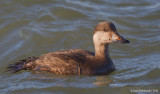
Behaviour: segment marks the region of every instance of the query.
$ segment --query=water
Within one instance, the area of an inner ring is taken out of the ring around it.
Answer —
[[[61,94],[95,94],[99,93],[104,94],[140,94],[144,94],[147,92],[130,92],[133,90],[151,90],[152,92],[160,93],[160,54],[160,6],[160,0],[115,0],[75,0],[27,0],[1,0],[0,5],[0,90],[1,94],[26,94],[30,93],[33,94],[54,94],[52,93]],[[6,72],[5,71],[8,64],[12,64],[18,60],[31,56],[39,56],[46,53],[66,49],[72,49],[79,48],[94,51],[92,36],[94,28],[99,22],[105,21],[106,20],[110,20],[115,24],[119,33],[132,42],[129,44],[110,44],[110,54],[117,69],[112,73],[108,75],[100,76],[67,75],[56,75],[44,72],[40,73],[29,71],[23,71],[13,74]]]

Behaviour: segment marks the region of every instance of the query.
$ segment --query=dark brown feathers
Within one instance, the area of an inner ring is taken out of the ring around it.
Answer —
[[[105,32],[110,31],[115,31],[116,30],[115,26],[112,22],[108,21],[104,21],[106,22],[102,22],[97,25],[95,29],[93,34],[94,34],[99,31],[107,31]]]
[[[22,67],[24,66],[24,65],[30,62],[32,62],[36,60],[38,58],[36,57],[28,57],[28,58],[20,60],[14,64],[10,64],[7,68],[7,71],[12,71],[14,73],[27,68]]]

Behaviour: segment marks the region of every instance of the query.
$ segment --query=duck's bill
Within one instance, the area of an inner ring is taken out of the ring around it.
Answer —
[[[130,41],[126,39],[122,39],[124,40],[120,40],[120,43],[130,43]]]
[[[126,39],[122,36],[117,33],[112,33],[112,42],[115,43],[130,43],[130,41]],[[115,32],[117,32],[116,30]]]
[[[124,39],[114,41],[114,43],[130,43],[130,41],[126,39],[122,38]]]

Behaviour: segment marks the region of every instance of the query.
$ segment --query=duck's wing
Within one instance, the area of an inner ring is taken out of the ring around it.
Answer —
[[[43,55],[39,57],[36,61],[26,64],[26,68],[27,67],[31,66],[33,70],[39,70],[48,71],[52,72],[56,74],[80,74],[81,70],[80,67],[80,65],[87,63],[88,59],[93,56],[94,56],[94,53],[89,51],[78,49],[71,49],[73,50],[69,50],[54,52],[46,54]]]

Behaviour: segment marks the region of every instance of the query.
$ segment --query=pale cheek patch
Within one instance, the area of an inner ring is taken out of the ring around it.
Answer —
[[[94,41],[105,42],[109,41],[107,42],[109,42],[111,38],[110,34],[111,36],[111,34],[107,32],[100,31],[96,33],[95,33],[93,37],[94,39]]]

